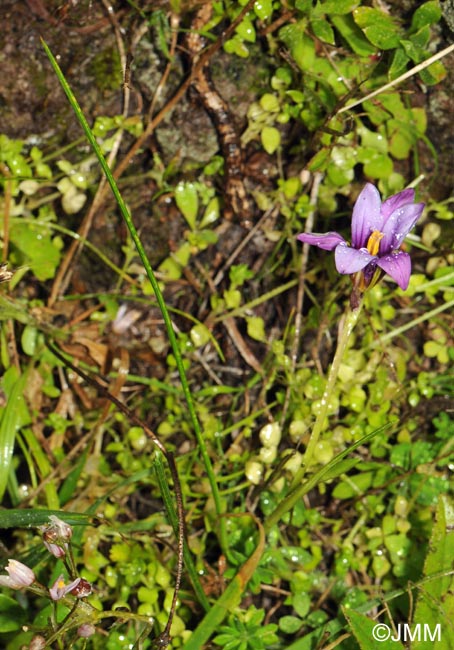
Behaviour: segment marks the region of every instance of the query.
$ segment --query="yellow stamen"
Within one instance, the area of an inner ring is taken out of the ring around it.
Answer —
[[[384,237],[384,233],[383,233],[375,229],[370,236],[367,243],[367,248],[368,252],[372,255],[377,255],[379,250],[380,241]]]

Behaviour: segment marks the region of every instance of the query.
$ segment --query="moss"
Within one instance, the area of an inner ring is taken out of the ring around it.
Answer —
[[[118,51],[113,47],[108,47],[94,57],[92,62],[91,69],[93,75],[95,79],[96,84],[101,91],[113,90],[118,89],[122,82],[122,73]]]

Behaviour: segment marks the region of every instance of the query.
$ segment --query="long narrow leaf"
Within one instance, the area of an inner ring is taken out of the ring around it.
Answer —
[[[20,376],[16,368],[11,366],[6,372],[3,379],[5,387],[12,381],[12,386],[9,390],[5,390],[8,398],[3,414],[0,425],[0,500],[2,499],[6,488],[11,467],[16,434],[20,425],[24,424],[24,409],[26,409],[23,394],[26,382],[26,373]]]
[[[170,316],[164,298],[137,231],[108,164],[79,105],[56,60],[45,41],[41,39],[43,46],[58,79],[95,154],[110,186],[144,267],[160,308],[179,374],[190,417],[195,433],[199,449],[204,463],[211,489],[216,511],[218,517],[222,514],[224,509],[218,488],[215,474],[203,436],[184,367],[183,360],[174,331]],[[220,516],[219,523],[222,548],[227,552],[227,538],[225,520]]]

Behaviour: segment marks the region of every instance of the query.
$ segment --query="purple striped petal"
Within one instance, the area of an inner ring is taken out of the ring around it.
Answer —
[[[381,213],[386,223],[387,218],[396,210],[397,210],[405,205],[410,204],[414,202],[415,192],[413,189],[406,189],[390,197],[382,203],[381,209]]]
[[[332,250],[340,244],[346,243],[344,239],[339,233],[333,232],[329,232],[324,234],[320,234],[316,233],[310,234],[303,233],[297,236],[297,239],[301,241],[310,245],[313,245],[325,250]]]
[[[411,273],[411,259],[409,255],[402,251],[379,258],[377,261],[377,265],[395,281],[402,290],[406,290],[408,286]]]
[[[380,195],[376,187],[370,183],[367,183],[359,195],[354,206],[352,216],[352,246],[357,249],[366,247],[369,237],[373,231],[377,230],[381,231],[383,223],[383,219],[380,213],[381,203]]]
[[[371,262],[376,259],[376,256],[371,255],[366,249],[362,249],[358,250],[350,247],[345,244],[337,246],[335,253],[335,263],[337,271],[342,274],[352,274],[363,269]]]
[[[385,255],[399,248],[405,238],[421,215],[424,207],[422,202],[417,204],[407,204],[397,209],[390,215],[385,224],[382,231],[384,235],[380,243],[380,255]]]

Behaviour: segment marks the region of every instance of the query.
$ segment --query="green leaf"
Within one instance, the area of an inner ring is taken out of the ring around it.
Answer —
[[[325,481],[331,480],[339,476],[348,472],[360,462],[360,459],[354,458],[348,458],[341,461],[332,468],[325,476]]]
[[[269,126],[265,126],[261,132],[261,138],[262,144],[266,152],[271,155],[276,151],[279,146],[281,142],[281,137],[280,133],[277,128]]]
[[[292,56],[298,66],[303,70],[312,70],[315,59],[315,42],[305,33],[307,25],[306,21],[302,20],[297,23],[284,26],[279,32],[279,36],[289,49]]]
[[[254,277],[254,272],[249,268],[247,264],[239,264],[237,265],[232,265],[229,271],[229,277],[232,287],[235,288],[243,285],[245,281],[246,281]]]
[[[198,215],[198,194],[195,185],[189,182],[180,182],[175,189],[175,199],[177,206],[182,213],[191,229],[195,228],[197,213]]]
[[[405,52],[403,48],[398,47],[395,52],[390,66],[388,70],[388,79],[391,80],[395,79],[405,72],[407,68],[407,65],[410,59],[408,55]]]
[[[251,316],[246,318],[247,326],[247,332],[250,337],[255,340],[262,342],[266,340],[265,326],[262,317]]]
[[[289,634],[295,634],[301,628],[303,624],[302,620],[294,616],[287,615],[280,618],[279,623],[279,627],[284,633]]]
[[[261,20],[266,20],[272,15],[273,11],[273,4],[272,0],[257,0],[254,5],[254,11],[257,17]]]
[[[62,241],[58,238],[53,238],[49,235],[44,233],[42,229],[29,223],[22,223],[17,221],[12,224],[10,235],[16,249],[19,251],[23,261],[31,266],[34,274],[38,280],[43,281],[51,279],[55,276],[56,269],[59,264],[61,256],[60,251]]]
[[[405,132],[401,131],[397,131],[393,133],[390,139],[390,153],[394,158],[403,160],[407,158],[410,152],[412,145],[414,144],[413,141],[408,138]]]
[[[452,570],[452,559],[454,555],[454,509],[452,501],[442,495],[438,501],[436,520],[433,527],[427,555],[425,560],[423,573],[426,578],[434,577],[434,579],[425,581],[418,591],[419,595],[415,611],[414,624],[428,625],[433,631],[436,624],[441,624],[443,643],[440,647],[447,648],[454,647],[454,630],[452,624],[454,617],[454,577],[450,574]],[[413,641],[411,650],[431,650],[435,647],[433,641],[427,640]]]
[[[315,172],[317,171],[324,170],[328,161],[330,157],[330,150],[327,148],[323,148],[317,152],[312,158],[309,162],[307,166],[309,171]]]
[[[40,526],[49,523],[49,516],[54,515],[62,519],[71,526],[78,525],[87,525],[93,520],[93,516],[81,513],[65,512],[59,510],[37,509],[32,509],[28,510],[22,509],[11,509],[7,510],[0,510],[0,529],[13,528],[27,528]]]
[[[431,0],[418,7],[413,15],[411,26],[412,30],[417,30],[424,26],[436,23],[440,20],[442,13],[438,0]]]
[[[311,20],[311,28],[315,36],[322,41],[326,42],[332,45],[336,44],[335,43],[335,39],[334,32],[330,24],[324,19],[315,19],[315,18]]]
[[[20,426],[28,422],[29,417],[23,394],[27,379],[27,373],[20,375],[15,366],[11,366],[4,374],[3,379],[3,386],[8,399],[5,407],[3,410],[0,423],[0,500],[2,499],[6,488],[11,467],[16,433]]]
[[[26,619],[26,611],[20,607],[14,599],[3,594],[0,594],[0,633],[12,632],[20,629],[25,621]]]
[[[245,17],[241,23],[237,26],[236,31],[239,37],[245,41],[248,42],[254,43],[256,39],[256,34],[254,25],[249,18]]]
[[[384,179],[389,177],[393,170],[393,163],[390,157],[385,154],[379,154],[364,165],[364,173],[368,176],[378,179]]]
[[[447,73],[445,67],[441,61],[436,61],[428,67],[420,71],[419,75],[422,81],[427,85],[435,85],[441,81],[445,78]]]
[[[381,153],[386,153],[388,149],[388,145],[387,140],[382,134],[376,131],[371,131],[361,124],[358,128],[358,132],[361,138],[361,142],[362,146],[371,148]]]
[[[366,57],[376,53],[376,49],[365,37],[363,33],[355,23],[351,15],[346,15],[332,16],[331,21],[335,27],[351,48],[355,53],[361,56]]]
[[[373,478],[373,472],[362,472],[342,481],[336,485],[333,491],[333,497],[340,499],[348,499],[363,494],[372,486]]]
[[[218,197],[213,197],[209,202],[206,208],[203,216],[198,227],[203,228],[213,223],[219,218],[220,212],[220,206]]]
[[[362,30],[370,42],[377,47],[381,49],[391,49],[399,46],[399,29],[392,17],[377,9],[369,7],[359,7],[353,11],[353,17],[356,23]]]
[[[360,2],[357,0],[327,0],[320,4],[320,11],[326,14],[335,14],[333,15],[346,14],[351,13]]]
[[[190,336],[193,343],[196,348],[202,347],[204,345],[211,339],[211,331],[202,323],[200,323],[194,326],[193,326],[190,332]]]
[[[424,26],[415,33],[411,35],[409,40],[413,43],[415,47],[419,49],[422,53],[420,60],[423,60],[428,55],[424,51],[429,44],[431,36],[431,31],[428,26]]]
[[[395,650],[404,650],[403,646],[398,640],[392,641],[390,639],[394,634],[392,628],[384,624],[380,624],[364,615],[342,606],[342,610],[348,622],[352,632],[362,650],[390,650],[391,646]],[[379,638],[380,631],[384,634]]]
[[[313,3],[312,0],[296,0],[295,7],[297,10],[303,13],[308,13],[311,11]]]

